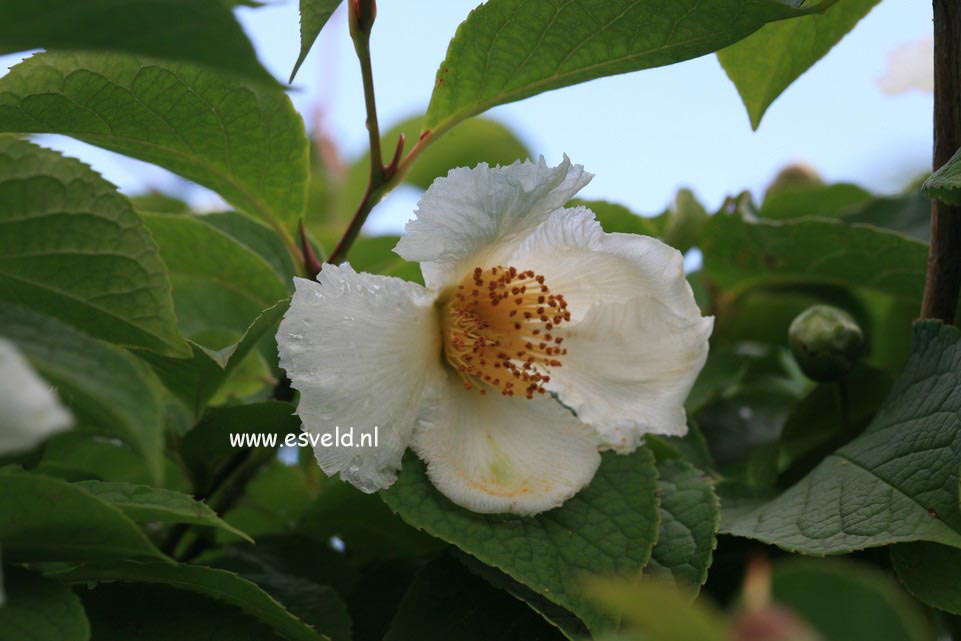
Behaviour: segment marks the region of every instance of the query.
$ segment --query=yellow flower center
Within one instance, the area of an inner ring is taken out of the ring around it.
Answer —
[[[567,354],[557,328],[571,317],[563,295],[551,293],[542,276],[530,271],[520,271],[514,267],[493,267],[486,270],[478,267],[465,277],[441,307],[444,351],[448,362],[459,373],[467,390],[477,386],[481,394],[486,394],[486,387],[497,389],[505,396],[524,395],[529,399],[545,392],[544,385],[550,381],[549,368],[561,366],[560,356]]]

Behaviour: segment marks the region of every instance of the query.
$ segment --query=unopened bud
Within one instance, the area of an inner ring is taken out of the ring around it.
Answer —
[[[825,305],[816,305],[806,310],[796,317],[789,327],[789,346],[799,366],[806,376],[818,382],[829,382],[838,380],[851,370],[861,355],[863,344],[863,332],[851,315],[844,311],[834,307]]]

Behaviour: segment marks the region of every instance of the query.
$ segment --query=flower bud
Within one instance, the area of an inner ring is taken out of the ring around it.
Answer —
[[[861,354],[863,343],[863,334],[861,329],[852,317],[843,310],[828,305],[816,305],[809,308],[796,317],[789,327],[789,345],[796,360],[804,374],[813,380],[820,382],[829,382],[839,380],[854,366]]]

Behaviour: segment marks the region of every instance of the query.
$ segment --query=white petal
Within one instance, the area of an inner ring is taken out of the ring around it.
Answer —
[[[296,292],[277,334],[281,365],[301,395],[297,413],[311,435],[333,434],[353,427],[355,444],[363,434],[378,432],[378,447],[315,446],[316,459],[328,476],[340,472],[341,477],[367,493],[390,486],[395,479],[418,417],[447,376],[440,365],[440,337],[432,298],[424,287],[395,278],[356,273],[351,267],[326,264],[316,282],[295,278]]]
[[[13,343],[0,338],[0,426],[0,454],[29,450],[53,434],[73,426],[73,419],[49,384],[40,378]]]
[[[413,447],[420,457],[427,462],[429,476],[436,487],[455,503],[473,511],[484,513],[510,512],[523,515],[531,515],[559,506],[590,482],[600,462],[597,432],[579,421],[556,401],[547,397],[530,400],[516,397],[510,398],[491,393],[482,397],[476,389],[468,390],[452,378],[443,403],[420,424],[415,433]]]
[[[683,256],[679,251],[654,238],[633,234],[603,232],[592,211],[584,207],[558,210],[522,242],[508,262],[522,271],[530,269],[543,276],[552,293],[564,294],[574,324],[584,317],[593,305],[612,302],[624,302],[640,296],[653,297],[681,316],[701,316],[691,289],[684,275]]]
[[[509,166],[491,168],[485,163],[472,169],[460,168],[452,170],[447,177],[435,180],[419,202],[415,220],[407,223],[406,232],[394,251],[407,260],[421,262],[426,284],[430,287],[439,289],[449,284],[462,273],[479,265],[485,267],[496,266],[501,257],[508,257],[513,247],[553,212],[564,205],[593,178],[579,164],[574,166],[566,156],[558,167],[548,168],[542,156],[537,163],[517,162]]]
[[[552,293],[563,295],[573,318],[560,331],[568,353],[561,358],[563,365],[550,371],[551,381],[546,387],[577,413],[579,419],[595,427],[604,438],[603,446],[626,452],[635,449],[645,433],[682,434],[687,430],[683,403],[706,358],[713,319],[702,317],[684,273],[682,253],[655,239],[634,234],[604,233],[591,210],[582,207],[557,211],[519,245],[509,264],[541,274]]]
[[[545,386],[576,412],[581,420],[595,427],[602,436],[604,447],[628,453],[637,447],[645,433],[683,435],[687,428],[683,404],[707,358],[709,337],[713,327],[713,318],[703,318],[698,314],[679,314],[663,301],[650,295],[626,301],[594,305],[582,321],[569,330],[564,344],[568,351],[561,367],[550,370],[551,381]]]

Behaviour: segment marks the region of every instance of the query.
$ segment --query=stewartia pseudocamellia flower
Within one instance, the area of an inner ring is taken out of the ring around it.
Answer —
[[[592,177],[566,159],[553,169],[543,162],[455,170],[429,187],[395,252],[407,260],[420,261],[426,287],[391,277],[357,273],[349,266],[325,265],[316,282],[297,278],[295,295],[277,335],[282,365],[301,397],[298,411],[307,432],[322,434],[352,426],[360,434],[378,429],[379,447],[317,447],[316,456],[325,473],[340,476],[367,493],[392,485],[408,445],[426,462],[432,483],[454,502],[473,511],[535,514],[560,505],[590,482],[600,462],[599,450],[634,451],[646,433],[681,435],[687,430],[683,403],[706,359],[713,318],[702,318],[684,274],[681,253],[657,240],[640,235],[604,233],[590,209],[563,207]]]

